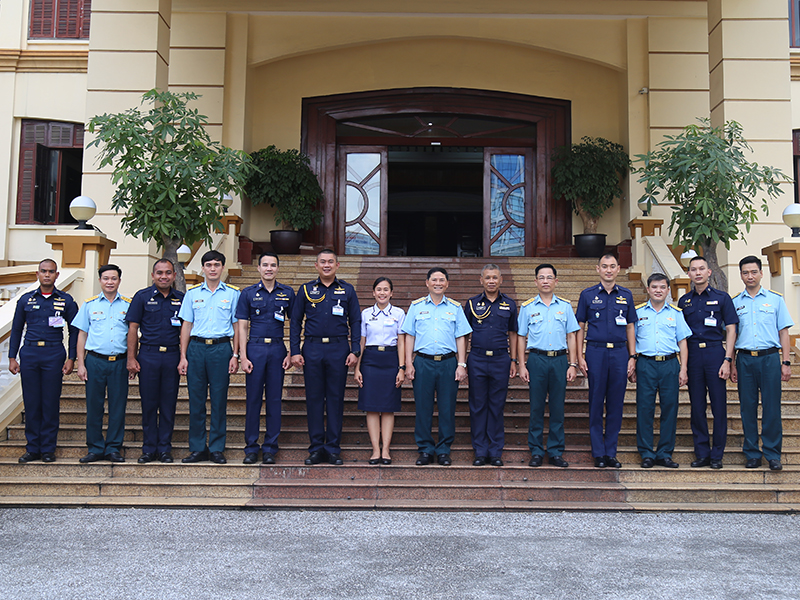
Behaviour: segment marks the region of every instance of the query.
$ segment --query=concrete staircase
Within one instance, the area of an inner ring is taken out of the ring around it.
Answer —
[[[136,464],[142,440],[138,383],[130,386],[126,432],[127,463],[79,465],[77,459],[85,453],[85,386],[74,377],[66,378],[63,394],[57,463],[19,465],[16,460],[24,451],[24,424],[9,426],[7,440],[0,442],[0,505],[35,506],[155,506],[277,509],[284,508],[443,510],[572,510],[792,511],[800,509],[800,387],[796,375],[784,388],[784,471],[775,473],[765,469],[745,470],[736,389],[729,389],[729,438],[723,471],[688,468],[693,457],[687,392],[682,390],[675,458],[682,468],[641,470],[635,444],[635,387],[628,387],[618,458],[624,463],[621,470],[591,468],[586,382],[580,379],[567,389],[566,421],[568,469],[527,467],[528,388],[518,380],[511,382],[506,410],[505,467],[472,467],[466,386],[460,388],[452,467],[413,466],[417,453],[413,438],[414,408],[412,387],[404,384],[402,413],[397,413],[391,466],[367,466],[370,446],[363,414],[356,409],[357,388],[350,377],[347,387],[343,438],[344,467],[303,466],[308,444],[302,372],[289,371],[285,381],[281,446],[277,466],[243,466],[244,375],[233,375],[228,398],[228,465]],[[395,303],[403,308],[425,292],[424,281],[428,267],[439,263],[450,271],[450,295],[461,302],[479,290],[477,278],[485,259],[343,258],[339,275],[356,286],[363,307],[371,303],[371,282],[379,275],[387,275],[395,281]],[[576,300],[580,290],[596,281],[593,260],[551,259],[559,270],[559,295]],[[536,293],[532,273],[538,259],[498,259],[505,276],[504,290],[520,302]],[[313,278],[313,257],[283,257],[280,280],[295,287]],[[181,387],[173,453],[178,460],[188,453],[188,403],[186,389]],[[254,267],[246,266],[241,277],[231,280],[243,286],[256,278]],[[645,297],[638,281],[629,284],[639,301]]]

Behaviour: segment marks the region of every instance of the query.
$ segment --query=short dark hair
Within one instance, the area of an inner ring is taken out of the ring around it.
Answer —
[[[174,263],[170,260],[165,258],[161,258],[155,262],[152,269],[152,273],[155,273],[157,265],[163,263],[169,264],[173,271],[175,271],[175,267]]]
[[[226,262],[225,256],[221,253],[215,250],[210,250],[203,255],[201,259],[201,265],[205,266],[204,265],[209,262],[214,261],[219,261],[224,266]]]
[[[325,248],[321,250],[321,251],[317,253],[315,261],[319,259],[320,256],[324,254],[328,254],[333,255],[333,256],[337,261],[338,263],[338,256],[336,252],[332,249],[328,248]]]
[[[391,279],[387,277],[383,276],[381,276],[376,279],[373,284],[372,289],[375,290],[377,286],[378,285],[383,282],[387,282],[391,290],[393,291],[393,284]]]
[[[743,258],[739,261],[739,265],[740,273],[744,265],[749,264],[756,264],[759,270],[762,270],[762,263],[761,259],[753,255],[751,255]]]
[[[58,266],[55,260],[51,258],[45,258],[38,263],[37,267],[41,267],[42,264],[48,262],[53,264],[57,271],[58,267]]]
[[[653,273],[648,277],[647,282],[647,288],[654,282],[659,281],[666,281],[669,286],[670,279],[666,275],[662,273]]]
[[[117,272],[119,278],[121,279],[122,275],[122,271],[120,267],[116,265],[112,264],[107,264],[101,266],[98,270],[98,278],[102,277],[102,275],[106,272],[113,270]]]
[[[696,261],[704,261],[708,267],[708,260],[703,256],[698,255],[693,257],[692,257],[689,262],[690,267],[692,263]]]
[[[273,252],[263,252],[259,255],[257,264],[260,265],[261,261],[264,257],[270,257],[275,258],[277,264],[279,267],[280,261],[280,260],[277,254]]]
[[[441,267],[434,267],[430,269],[429,269],[427,273],[426,280],[429,280],[433,274],[438,272],[442,273],[445,277],[448,282],[449,280],[449,276],[445,268]]]
[[[618,263],[619,263],[619,259],[618,258],[614,253],[608,252],[602,255],[598,260],[598,265],[605,258],[612,258]]]
[[[547,263],[543,263],[538,265],[535,269],[535,276],[538,276],[539,272],[543,269],[550,268],[553,272],[554,277],[557,277],[557,271],[555,267],[551,264]]]

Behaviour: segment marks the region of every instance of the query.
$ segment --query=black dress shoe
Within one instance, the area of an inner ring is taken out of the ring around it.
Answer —
[[[616,459],[618,458],[614,457],[605,456],[604,459],[605,462],[607,467],[612,468],[616,468],[618,469],[622,467],[621,463]]]
[[[782,465],[779,459],[772,459],[768,460],[768,464],[771,471],[777,471],[782,470]]]
[[[440,454],[438,455],[437,456],[437,461],[439,465],[444,466],[450,466],[452,463],[451,459],[449,454]]]
[[[705,457],[703,458],[699,458],[691,463],[691,468],[697,468],[709,466],[711,465],[711,461],[710,457]]]
[[[501,458],[499,457],[490,457],[489,460],[489,464],[496,467],[500,467],[504,464]]]
[[[226,458],[223,453],[220,451],[210,452],[210,459],[213,463],[220,464],[226,464],[227,462]]]
[[[55,453],[51,452],[45,452],[43,453],[42,454],[42,461],[46,463],[51,463],[56,461]]]
[[[416,465],[421,466],[431,464],[433,461],[433,455],[428,453],[422,452],[419,456],[416,462]]]
[[[85,464],[98,461],[103,459],[102,455],[90,452],[79,460],[80,463]]]
[[[760,467],[762,465],[762,461],[761,458],[751,458],[746,461],[745,468],[751,469]]]
[[[18,460],[18,462],[23,464],[26,463],[38,460],[42,457],[40,453],[32,453],[26,451]]]
[[[181,463],[197,463],[203,461],[209,460],[209,454],[207,450],[202,451],[196,451],[192,452],[186,457],[182,459]]]
[[[485,466],[487,461],[487,457],[482,456],[478,456],[474,459],[473,464],[473,466]]]
[[[262,464],[275,464],[275,457],[273,453],[267,452],[263,452],[262,457]]]
[[[243,464],[248,464],[248,465],[257,463],[258,461],[258,454],[257,452],[255,453],[247,453],[244,459],[243,460]]]
[[[306,465],[314,465],[319,464],[325,460],[326,456],[323,451],[315,451],[310,453],[308,457],[304,461]]]
[[[594,466],[598,468],[606,468],[607,465],[605,461],[605,457],[594,457]]]
[[[721,469],[723,468],[723,464],[721,459],[710,459],[710,468],[713,469]]]
[[[115,451],[105,455],[105,458],[111,462],[118,463],[125,462],[125,458],[120,454],[122,453]]]
[[[155,453],[142,453],[142,455],[138,458],[137,462],[140,464],[145,464],[153,461],[157,458]]]
[[[643,459],[641,463],[641,467],[647,469],[652,468],[654,465],[654,461],[652,458],[648,457],[648,458]]]
[[[660,459],[656,459],[655,462],[656,465],[674,469],[679,467],[679,464],[673,461],[670,457]]]
[[[528,464],[528,466],[533,467],[537,467],[541,466],[543,461],[543,457],[540,455],[532,455],[532,457]]]
[[[549,464],[558,467],[565,468],[569,466],[569,463],[560,456],[553,456],[548,459]]]
[[[381,459],[379,458],[371,458],[368,460],[368,464],[371,465],[376,465],[380,464]]]
[[[341,454],[337,453],[331,453],[333,454],[329,454],[328,459],[329,464],[339,466],[339,465],[343,465],[343,459],[341,458]]]
[[[170,452],[161,452],[159,456],[159,461],[162,463],[173,463],[174,461],[173,457]]]
[[[391,465],[392,463],[392,459],[390,458],[381,458],[381,464],[384,465]]]

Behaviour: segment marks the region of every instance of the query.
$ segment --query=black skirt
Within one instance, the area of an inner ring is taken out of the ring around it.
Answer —
[[[401,389],[394,386],[399,367],[397,347],[386,347],[386,351],[380,351],[374,346],[367,346],[364,351],[360,368],[363,378],[363,387],[359,389],[358,409],[370,412],[399,412],[401,408]]]

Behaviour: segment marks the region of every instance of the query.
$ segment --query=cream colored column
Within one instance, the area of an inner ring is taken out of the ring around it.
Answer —
[[[92,22],[88,64],[87,121],[97,114],[120,112],[140,104],[141,94],[153,88],[168,90],[171,0],[95,0],[92,5]],[[84,152],[83,194],[93,198],[99,209],[92,222],[111,238],[120,241],[110,260],[123,269],[123,293],[129,295],[149,283],[149,267],[156,255],[156,244],[124,236],[120,226],[120,218],[110,206],[114,190],[108,171],[98,171],[96,147]],[[87,134],[87,143],[92,137]]]
[[[712,125],[719,126],[733,119],[743,125],[743,134],[755,151],[746,158],[751,161],[780,168],[791,178],[793,170],[792,164],[788,6],[786,0],[708,0],[710,102]],[[783,196],[771,204],[768,216],[762,215],[745,240],[732,243],[730,253],[720,246],[718,253],[721,265],[727,265],[730,292],[735,292],[743,288],[738,272],[738,259],[750,254],[760,255],[763,247],[789,233],[781,218],[782,211],[792,200],[791,185],[785,185]]]

